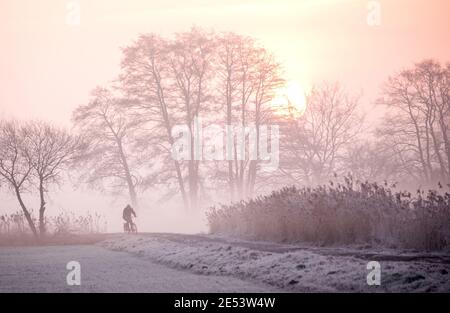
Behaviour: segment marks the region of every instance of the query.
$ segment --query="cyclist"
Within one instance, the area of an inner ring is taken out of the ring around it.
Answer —
[[[132,218],[133,215],[136,219],[136,214],[132,207],[128,204],[127,205],[123,211],[123,218],[126,222],[125,226],[125,230],[130,231],[132,231],[132,227],[134,224]]]

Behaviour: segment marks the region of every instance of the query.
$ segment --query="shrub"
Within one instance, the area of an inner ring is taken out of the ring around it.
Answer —
[[[46,225],[47,235],[53,236],[75,234],[98,234],[106,231],[106,222],[103,216],[96,213],[94,214],[89,213],[85,215],[77,215],[72,212],[68,213],[61,213],[57,216],[46,218]],[[16,212],[18,213],[0,215],[0,236],[6,241],[23,237],[31,236],[32,234],[29,228],[23,212]]]
[[[85,215],[77,215],[72,212],[70,213],[60,213],[58,216],[52,217],[49,220],[48,226],[53,234],[89,234],[105,232],[106,230],[106,223],[103,217],[97,213],[93,214],[89,213]]]
[[[382,185],[368,182],[354,182],[350,176],[345,178],[343,183],[335,183],[331,181],[329,185],[324,185],[313,188],[286,187],[271,194],[247,201],[210,208],[206,215],[211,233],[229,235],[247,239],[283,242],[307,242],[324,245],[341,244],[373,244],[390,247],[412,248],[426,250],[439,250],[450,246],[450,193],[441,194],[433,190],[426,192],[418,189],[416,196],[407,191],[395,192],[386,183]]]

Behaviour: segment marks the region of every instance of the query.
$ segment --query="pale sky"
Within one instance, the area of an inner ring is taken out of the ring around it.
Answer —
[[[140,33],[153,32],[169,35],[175,32],[187,30],[194,25],[218,31],[231,31],[252,36],[258,39],[285,64],[287,78],[306,86],[325,80],[339,80],[350,90],[356,92],[364,91],[365,106],[370,108],[382,82],[392,73],[424,58],[432,57],[444,62],[450,61],[450,17],[450,0],[381,0],[381,26],[371,27],[367,22],[369,0],[215,0],[166,0],[162,1],[150,0],[0,0],[0,116],[9,117],[48,119],[63,124],[69,123],[72,110],[77,106],[87,102],[90,90],[115,78],[119,72],[120,48],[130,44]],[[67,3],[80,2],[80,25],[74,27],[66,24],[68,10]]]

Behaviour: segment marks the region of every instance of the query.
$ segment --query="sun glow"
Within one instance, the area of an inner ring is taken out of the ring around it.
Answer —
[[[277,115],[296,117],[299,117],[303,115],[306,109],[307,104],[305,91],[299,83],[295,81],[289,81],[285,87],[280,89],[275,97],[272,101],[271,105]]]

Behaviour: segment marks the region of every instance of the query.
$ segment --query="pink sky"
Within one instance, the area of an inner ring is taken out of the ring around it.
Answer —
[[[288,1],[240,0],[198,0],[194,1],[176,0],[153,1],[149,0],[79,0],[81,11],[81,24],[77,28],[66,25],[67,0],[0,0],[0,116],[11,117],[49,119],[64,124],[70,120],[71,112],[78,104],[86,104],[90,90],[115,78],[119,71],[120,47],[127,45],[141,33],[156,32],[168,35],[174,32],[186,30],[195,25],[218,31],[233,31],[258,38],[285,64],[287,77],[306,85],[325,80],[338,80],[355,92],[364,91],[366,108],[370,108],[382,82],[392,73],[424,58],[435,58],[443,62],[450,61],[450,0],[381,0],[381,26],[371,27],[366,22],[369,0],[296,0]]]

